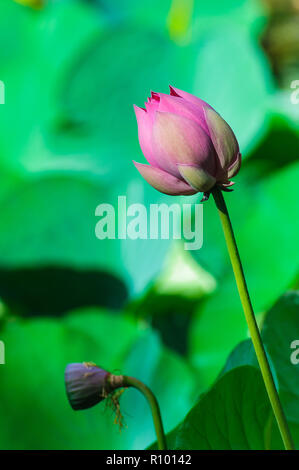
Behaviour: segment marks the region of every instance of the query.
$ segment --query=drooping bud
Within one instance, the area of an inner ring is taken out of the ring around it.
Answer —
[[[87,362],[82,363],[74,363],[68,364],[65,370],[65,383],[67,396],[71,406],[75,410],[80,410],[92,407],[103,400],[112,392],[116,389],[122,387],[122,376],[114,376],[105,370],[101,369],[93,363]]]
[[[98,367],[93,363],[85,362],[83,363],[72,363],[67,365],[65,372],[65,381],[66,391],[71,407],[75,410],[82,410],[92,407],[111,395],[111,400],[116,414],[115,421],[122,429],[123,423],[118,400],[124,389],[129,387],[133,387],[140,391],[148,401],[153,417],[156,432],[158,440],[158,446],[160,450],[166,450],[166,441],[161,418],[161,414],[157,400],[150,389],[137,378],[121,375],[114,375]],[[123,389],[115,393],[113,392],[118,389]]]

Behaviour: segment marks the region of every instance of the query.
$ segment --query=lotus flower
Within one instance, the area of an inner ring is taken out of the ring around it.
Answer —
[[[234,184],[230,179],[239,171],[241,163],[241,156],[237,140],[231,128],[226,122],[208,103],[193,95],[170,86],[170,95],[152,92],[151,96],[145,104],[145,108],[134,106],[138,127],[138,135],[142,152],[150,165],[134,162],[135,166],[146,181],[160,192],[171,195],[190,195],[201,191],[207,196],[215,185],[219,185],[222,189],[226,189]]]

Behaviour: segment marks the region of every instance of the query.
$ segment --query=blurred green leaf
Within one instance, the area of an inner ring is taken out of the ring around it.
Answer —
[[[267,313],[262,326],[262,337],[274,378],[290,428],[292,436],[296,446],[299,447],[299,427],[298,402],[297,371],[299,363],[297,365],[299,346],[299,335],[298,322],[297,318],[299,313],[299,291],[289,291],[281,297]],[[228,372],[243,365],[250,365],[259,368],[251,340],[245,340],[236,346],[236,347],[229,356],[224,367],[221,372],[220,377],[224,376]]]
[[[194,395],[194,377],[186,364],[176,356],[163,348],[157,336],[144,325],[123,317],[113,316],[103,311],[90,309],[76,312],[59,321],[49,319],[24,321],[12,320],[6,324],[1,336],[6,346],[6,365],[2,366],[0,379],[1,393],[0,413],[2,425],[0,429],[0,448],[8,449],[142,449],[154,439],[152,420],[148,406],[143,397],[134,390],[127,390],[121,398],[121,409],[127,428],[120,433],[116,425],[113,425],[113,412],[105,408],[105,403],[86,411],[74,412],[68,404],[64,388],[63,375],[66,364],[72,362],[93,361],[110,371],[134,375],[143,380],[153,389],[162,407],[166,430],[171,429],[180,421],[192,404]]]
[[[298,218],[296,218],[297,206],[297,181],[299,177],[299,165],[296,163],[262,181],[250,181],[250,173],[243,170],[241,183],[235,191],[226,196],[227,203],[240,252],[249,289],[256,314],[262,313],[271,306],[278,297],[286,290],[297,274],[298,268],[298,257],[294,256],[294,247],[297,243],[299,232]],[[190,357],[194,365],[199,368],[201,376],[207,385],[211,384],[223,365],[226,358],[233,347],[247,336],[247,328],[229,260],[226,251],[220,224],[212,199],[204,208],[205,231],[203,248],[199,250],[198,257],[203,267],[211,272],[218,271],[218,289],[205,301],[200,304],[191,332]]]
[[[201,0],[194,1],[194,15],[197,21],[196,25],[202,28],[206,27],[207,29],[214,22],[228,22],[237,25],[244,24],[248,28],[256,26],[255,22],[263,19],[265,12],[261,3],[259,0],[240,0],[236,2],[233,0],[216,0],[212,3]]]
[[[267,448],[281,448],[281,442],[261,377],[256,357],[251,340],[245,340],[237,345],[228,358],[216,382],[208,392],[202,395],[197,405],[194,406],[182,423],[167,436],[169,447],[180,449],[220,449]],[[262,337],[274,378],[289,424],[292,436],[297,447],[299,443],[299,423],[297,406],[298,398],[298,392],[296,371],[298,366],[299,334],[297,317],[299,312],[299,291],[289,291],[279,299],[266,315],[262,329]],[[254,431],[254,435],[259,436],[260,442],[251,443],[249,439],[246,444],[242,443],[243,436],[251,436],[251,428],[257,425],[257,412],[258,406],[268,411],[268,416],[260,420],[259,430]],[[244,409],[250,417],[242,416]],[[234,440],[239,436],[241,440],[238,444]],[[234,410],[228,409],[233,404]],[[213,421],[217,427],[215,431]],[[154,444],[150,448],[157,448]],[[234,411],[238,406],[238,412]]]
[[[299,314],[299,291],[290,291],[280,298],[270,310],[267,314],[263,326],[263,338],[274,365],[277,375],[281,397],[287,417],[291,421],[299,424],[299,416],[298,401],[299,397],[298,378],[299,363],[296,364],[296,349],[299,350],[299,324],[298,320]],[[297,346],[293,344],[297,339]],[[292,352],[294,357],[292,363]],[[299,433],[298,435],[298,445],[299,443]]]
[[[198,41],[177,45],[160,31],[145,28],[133,21],[126,24],[112,23],[109,30],[106,14],[97,12],[94,6],[78,1],[50,4],[37,13],[17,5],[1,8],[17,18],[18,30],[24,39],[22,47],[15,45],[15,59],[6,58],[3,78],[9,85],[5,109],[0,134],[1,165],[26,176],[34,175],[34,183],[29,200],[25,198],[23,208],[19,202],[17,213],[27,213],[28,226],[23,222],[22,244],[25,240],[27,245],[20,250],[18,239],[20,232],[8,215],[7,231],[2,235],[3,263],[7,268],[50,264],[84,268],[94,267],[125,277],[132,293],[142,291],[160,270],[168,245],[167,241],[101,242],[101,248],[92,234],[94,223],[90,220],[97,205],[91,206],[97,190],[99,195],[98,203],[116,201],[116,195],[129,193],[129,201],[150,203],[168,198],[156,194],[139,176],[130,161],[134,158],[144,160],[138,145],[137,132],[132,103],[142,104],[151,89],[166,91],[169,82],[181,88],[194,91],[212,102],[227,118],[251,135],[245,139],[252,141],[252,129],[248,122],[253,122],[256,130],[258,121],[257,113],[264,113],[267,94],[271,92],[267,68],[251,40],[239,30],[212,33]],[[74,177],[79,181],[66,183],[63,192],[70,208],[67,215],[76,226],[74,239],[66,241],[66,230],[61,230],[63,214],[57,208],[60,203],[56,194],[56,183],[50,183],[49,210],[43,207],[36,208],[35,199],[43,201],[49,184],[38,180],[50,173],[54,173],[53,178]],[[211,77],[219,77],[231,54],[230,47],[238,49],[235,55],[243,62],[234,64],[228,71],[228,88],[211,81]],[[29,224],[39,227],[51,224],[56,242],[49,243],[45,238],[44,228],[36,235],[28,234]],[[41,208],[45,214],[36,224],[28,212],[35,214]],[[9,199],[18,200],[23,189],[16,187],[15,194],[11,193]],[[94,187],[84,190],[78,189],[78,197],[74,198],[74,185]],[[80,195],[80,225],[74,207]],[[145,13],[147,6],[139,7],[133,2],[137,19],[139,10]],[[3,43],[10,35],[10,30],[3,28]],[[143,266],[137,261],[142,253]],[[156,15],[155,9],[151,6],[151,15]],[[9,230],[15,232],[10,240]],[[32,244],[32,236],[39,240]],[[74,40],[73,31],[79,31]],[[213,56],[219,58],[210,63]]]
[[[169,22],[170,14],[177,10],[176,17],[179,22],[179,14],[190,8],[189,4],[191,4],[192,18],[192,34],[196,35],[199,31],[223,22],[229,22],[232,26],[241,24],[248,28],[258,28],[265,22],[264,17],[265,13],[259,0],[240,0],[236,2],[233,0],[215,0],[212,4],[203,0],[189,0],[187,5],[187,0],[145,0],[141,3],[136,0],[117,0],[112,3],[107,0],[89,0],[92,2],[99,5],[101,12],[105,12],[110,17],[115,20],[131,23],[136,23],[155,29],[165,30]],[[186,31],[186,36],[189,37],[189,31]]]
[[[265,418],[268,410],[258,371],[244,365],[257,365],[249,341],[239,344],[222,368],[231,349],[248,335],[214,204],[204,204],[204,246],[196,255],[200,267],[173,252],[164,267],[164,258],[169,249],[168,240],[98,240],[95,235],[97,205],[104,202],[117,206],[117,196],[127,194],[127,205],[138,202],[146,204],[171,201],[141,180],[131,160],[144,160],[138,144],[136,122],[131,104],[142,105],[151,89],[167,92],[168,83],[194,93],[211,103],[234,128],[244,157],[250,156],[240,175],[239,191],[226,195],[258,319],[298,276],[298,257],[294,255],[298,240],[297,193],[299,170],[296,151],[298,144],[298,107],[290,104],[290,92],[276,93],[268,62],[258,42],[266,16],[260,1],[215,0],[212,4],[201,0],[194,2],[193,14],[189,16],[190,0],[143,1],[71,0],[62,2],[47,2],[39,12],[8,1],[0,3],[0,79],[5,83],[5,106],[0,106],[1,229],[0,234],[0,294],[4,303],[0,324],[6,347],[7,364],[1,370],[0,447],[29,449],[144,448],[154,437],[148,406],[136,391],[127,391],[122,397],[122,410],[129,428],[120,435],[112,424],[111,410],[103,414],[104,406],[77,414],[68,407],[63,386],[63,373],[66,362],[92,360],[108,368],[139,376],[154,389],[158,396],[167,430],[174,429],[193,403],[195,377],[184,361],[162,346],[160,338],[148,327],[147,321],[160,331],[163,343],[186,356],[197,369],[196,394],[209,386],[221,370],[221,377],[182,423],[171,432],[171,444],[192,447],[259,448],[274,439],[271,419],[263,423],[255,419],[255,407]],[[290,365],[290,343],[296,332],[297,293],[283,298],[266,316],[264,338],[295,436],[299,435],[295,365]],[[133,296],[146,292],[126,309],[137,318],[95,310],[80,311],[59,320],[17,320],[13,314],[61,314],[77,306],[98,305],[121,308],[128,292]],[[199,434],[187,435],[194,418],[204,425]],[[176,37],[176,20],[185,26]],[[251,381],[257,394],[250,395]],[[228,435],[223,441],[221,431]]]
[[[280,438],[277,434],[277,427],[273,419],[272,413],[260,372],[251,366],[242,366],[227,373],[215,383],[207,393],[201,396],[199,401],[188,414],[184,420],[171,435],[171,442],[175,449],[200,450],[255,450],[283,448]]]
[[[234,131],[240,144],[241,152],[245,157],[266,131],[270,115],[269,98],[274,91],[274,87],[269,67],[266,60],[256,42],[248,33],[237,26],[233,28],[224,25],[215,29],[211,28],[206,33],[202,35],[198,44],[198,57],[196,63],[193,92],[202,98],[214,107],[230,125]]]
[[[299,145],[299,106],[294,105],[291,101],[291,88],[290,91],[276,93],[271,100],[271,116],[269,129],[257,147],[253,149],[248,163],[253,174],[257,178],[264,177],[268,175],[272,172],[278,171],[291,163],[295,163],[298,159],[297,149]]]
[[[238,344],[229,355],[224,367],[219,375],[220,377],[229,371],[235,368],[246,365],[250,365],[254,367],[259,368],[257,360],[251,339],[247,339]]]
[[[52,266],[13,268],[0,268],[0,297],[10,312],[23,316],[50,316],[59,316],[72,309],[89,306],[97,306],[115,309],[121,309],[127,300],[128,294],[126,287],[120,278],[99,269],[80,269]]]
[[[155,282],[154,288],[157,294],[172,295],[176,295],[184,297],[187,299],[198,299],[205,295],[205,294],[213,292],[216,286],[215,279],[207,272],[199,266],[189,252],[184,247],[183,243],[175,241],[165,261],[165,267],[158,277]]]
[[[125,180],[115,187],[100,184],[97,179],[73,177],[65,175],[48,175],[19,185],[0,202],[2,209],[2,229],[0,233],[0,264],[5,269],[38,268],[46,266],[67,267],[78,269],[91,269],[121,277],[125,282],[131,293],[141,292],[160,270],[170,242],[169,240],[131,239],[108,239],[100,240],[96,237],[95,228],[99,218],[95,216],[96,207],[102,203],[112,203],[117,217],[118,194],[127,195],[127,205],[138,202],[145,204],[162,201],[164,197],[148,185],[146,193],[144,191],[145,183],[139,178],[128,185]],[[116,220],[116,238],[118,225]]]
[[[95,268],[122,277],[132,293],[140,292],[159,272],[170,241],[152,240],[97,241],[94,234],[96,206],[102,202],[116,204],[118,195],[127,194],[128,203],[142,202],[146,205],[166,199],[141,179],[132,163],[132,158],[143,159],[138,143],[136,124],[132,104],[144,101],[152,86],[164,91],[171,80],[183,88],[188,88],[194,67],[193,48],[175,46],[168,38],[157,32],[148,31],[136,26],[114,26],[109,31],[94,8],[78,1],[52,4],[37,13],[14,4],[10,14],[16,13],[24,38],[24,48],[15,50],[15,61],[7,61],[4,79],[9,85],[0,136],[1,165],[22,176],[26,181],[15,187],[0,204],[15,211],[15,218],[7,213],[7,231],[2,234],[0,263],[8,269],[49,265],[73,267],[83,269]],[[21,219],[22,231],[17,226],[16,219]],[[4,28],[3,42],[9,32]],[[75,29],[81,32],[73,38]],[[123,51],[121,55],[114,53],[119,50]],[[23,71],[16,75],[16,68]],[[25,58],[16,63],[18,57]],[[142,267],[139,261],[143,257]]]
[[[166,23],[172,0],[143,0],[143,2],[136,0],[114,0],[114,2],[107,0],[89,0],[93,3],[99,6],[101,12],[106,14],[109,17],[116,22],[118,22],[141,25],[146,28],[165,30],[166,28]]]
[[[184,249],[183,242],[175,240],[167,254],[164,265],[159,275],[151,285],[151,287],[145,291],[144,295],[132,300],[129,306],[130,311],[134,313],[138,318],[144,318],[152,324],[156,330],[160,332],[164,344],[185,356],[188,351],[188,346],[189,330],[192,317],[198,306],[198,301],[206,295],[214,290],[216,284],[214,278],[207,272],[202,269],[188,251]]]
[[[94,15],[94,11],[80,1],[49,3],[43,10],[33,11],[11,1],[1,3],[0,10],[0,38],[3,43],[9,43],[13,48],[10,55],[5,56],[1,64],[1,78],[6,86],[5,92],[6,97],[5,104],[0,110],[0,141],[1,165],[5,164],[11,169],[18,172],[39,169],[48,164],[46,160],[51,154],[46,141],[47,133],[61,114],[58,93],[60,83],[70,65],[89,43],[92,38],[100,34],[103,28],[103,22]],[[12,22],[16,27],[16,38],[11,38],[11,31],[6,25]]]

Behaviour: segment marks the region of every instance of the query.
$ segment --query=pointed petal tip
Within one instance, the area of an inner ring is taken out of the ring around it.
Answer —
[[[160,97],[159,93],[155,92],[151,90],[151,99],[155,100],[156,101],[160,101]]]
[[[169,83],[170,94],[171,96],[175,96],[180,97],[179,93],[178,92],[179,90],[171,85]]]
[[[133,104],[133,108],[136,115],[141,111],[147,112],[146,111],[146,109],[142,107],[138,106],[135,104]]]
[[[148,167],[152,166],[147,164],[137,162],[133,160],[132,161],[135,166],[136,167],[140,166],[144,167],[142,166]]]

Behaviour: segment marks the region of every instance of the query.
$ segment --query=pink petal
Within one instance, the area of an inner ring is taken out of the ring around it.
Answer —
[[[227,170],[235,160],[239,152],[239,146],[236,138],[232,130],[225,120],[214,110],[210,108],[205,109],[206,121],[209,128],[211,138],[219,160],[220,166],[219,171],[221,174],[221,170]]]
[[[193,120],[171,113],[161,112],[157,111],[153,127],[152,140],[152,147],[155,157],[159,163],[160,168],[179,178],[180,178],[180,173],[177,167],[178,163],[195,165],[204,169],[213,175],[215,170],[216,161],[215,151],[210,138],[203,129]]]
[[[145,104],[146,111],[147,111],[152,121],[153,122],[155,115],[155,111],[158,110],[159,106],[159,102],[160,100],[156,93],[152,92],[152,95]]]
[[[159,191],[166,194],[171,195],[189,195],[194,194],[198,192],[181,179],[179,179],[164,171],[160,169],[151,166],[133,162],[137,169],[145,180],[152,186]]]
[[[203,128],[209,136],[209,131],[208,127],[206,123],[203,107],[200,107],[180,97],[172,96],[165,94],[159,93],[160,100],[157,110],[161,112],[168,112],[176,114],[193,120]]]
[[[152,150],[152,135],[153,121],[153,117],[149,115],[146,110],[135,105],[134,104],[134,109],[137,121],[138,127],[138,136],[141,149],[145,157],[149,163],[155,166],[159,166],[159,165],[154,156]]]
[[[216,178],[211,175],[207,172],[201,168],[191,165],[177,165],[181,175],[189,184],[191,186],[195,189],[200,192],[206,192],[210,190],[214,186],[216,182]]]
[[[228,170],[228,178],[232,178],[233,177],[237,174],[240,169],[241,165],[241,153],[238,153],[238,155],[236,161],[232,164]]]
[[[202,109],[204,107],[208,107],[213,109],[208,103],[202,100],[194,95],[179,89],[175,88],[170,85],[169,84],[170,91],[170,95],[173,96],[177,96],[183,98],[187,101],[193,104]]]
[[[232,181],[230,181],[226,183],[222,183],[221,186],[225,188],[228,188],[234,185],[236,183]]]

